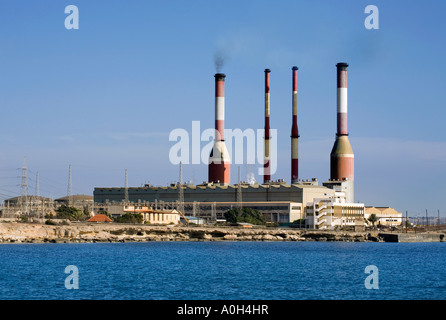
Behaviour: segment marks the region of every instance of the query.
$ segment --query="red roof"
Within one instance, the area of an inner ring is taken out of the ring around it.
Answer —
[[[104,214],[97,214],[88,220],[88,222],[112,222],[112,219],[111,219],[107,216]]]

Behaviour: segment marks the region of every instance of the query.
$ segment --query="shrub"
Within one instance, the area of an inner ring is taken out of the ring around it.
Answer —
[[[114,219],[115,222],[120,223],[143,223],[143,217],[139,212],[138,214],[126,213]]]
[[[257,210],[250,208],[246,208],[238,209],[240,208],[237,208],[229,210],[224,214],[227,221],[231,223],[237,223],[241,222],[250,223],[256,225],[265,225],[266,221],[264,215]]]
[[[83,211],[78,209],[74,207],[69,207],[65,205],[61,205],[56,211],[56,217],[60,219],[68,219],[71,221],[75,220],[80,221],[85,220],[89,217]]]

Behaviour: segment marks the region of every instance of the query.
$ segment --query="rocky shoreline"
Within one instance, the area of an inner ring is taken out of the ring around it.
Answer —
[[[372,242],[383,241],[376,232],[321,231],[286,228],[253,228],[198,226],[191,227],[181,226],[160,226],[144,225],[79,223],[67,225],[52,225],[21,223],[0,223],[0,243],[74,243],[97,242],[135,242],[158,241],[337,241],[360,242]]]

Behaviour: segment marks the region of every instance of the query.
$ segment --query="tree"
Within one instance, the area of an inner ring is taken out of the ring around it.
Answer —
[[[224,214],[227,221],[231,223],[245,222],[257,225],[264,225],[266,222],[264,215],[257,210],[251,208],[247,208],[245,207],[240,210],[240,208],[233,209],[229,210]]]
[[[88,216],[83,213],[83,211],[78,209],[74,207],[69,207],[65,205],[61,205],[57,210],[56,208],[56,217],[60,219],[68,219],[71,221],[80,221],[84,220],[88,218]]]
[[[127,214],[124,214],[115,218],[115,222],[120,223],[141,223],[143,222],[143,218],[142,214],[139,213],[135,214],[129,213],[125,213]]]
[[[373,227],[375,227],[375,223],[379,220],[377,216],[375,215],[377,214],[371,214],[367,220],[372,223]]]
[[[85,205],[83,208],[83,211],[84,215],[88,217],[89,215],[90,217],[90,212],[88,206]]]

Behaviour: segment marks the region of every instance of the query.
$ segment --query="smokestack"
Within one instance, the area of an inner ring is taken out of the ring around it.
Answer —
[[[270,78],[269,74],[271,73],[270,69],[265,69],[265,117],[264,140],[264,183],[269,183],[271,179],[270,152]]]
[[[299,69],[295,66],[293,66],[292,71],[292,91],[293,89],[292,96],[292,106],[293,110],[292,117],[291,146],[291,183],[298,183],[298,141],[299,135],[297,121],[297,71]]]
[[[354,202],[354,154],[348,138],[347,123],[347,71],[348,63],[339,63],[336,65],[337,69],[337,130],[336,139],[331,153],[330,174],[330,178],[336,180],[347,180],[346,201],[352,203]]]
[[[224,123],[225,95],[224,91],[225,81],[225,74],[217,73],[215,76],[215,131],[214,144],[210,154],[208,172],[209,182],[228,184],[230,183],[230,157],[224,141]]]

